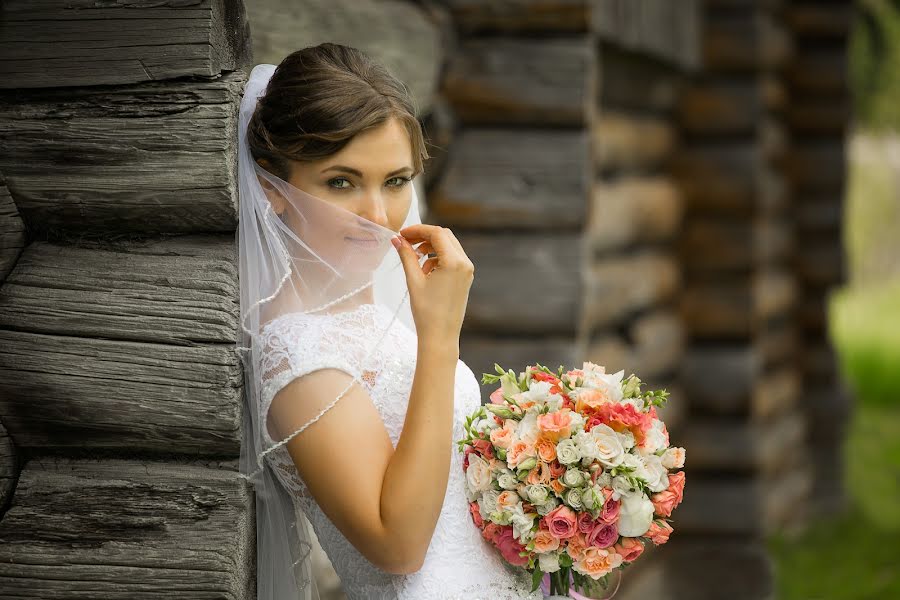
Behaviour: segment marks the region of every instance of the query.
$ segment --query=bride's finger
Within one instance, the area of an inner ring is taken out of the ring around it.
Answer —
[[[415,244],[419,242],[429,242],[438,255],[448,252],[453,253],[455,246],[448,235],[449,230],[439,226],[424,224],[415,224],[402,229],[398,232],[411,244]]]
[[[438,266],[439,260],[438,258],[429,258],[422,266],[423,273],[427,275]]]
[[[428,242],[422,242],[417,246],[415,246],[415,250],[421,255],[419,256],[425,256],[431,254],[437,254],[432,245]]]

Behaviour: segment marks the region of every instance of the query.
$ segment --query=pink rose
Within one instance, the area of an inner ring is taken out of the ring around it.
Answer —
[[[608,488],[604,488],[603,490],[606,500],[601,510],[600,519],[607,523],[612,523],[617,521],[620,513],[621,502],[612,498],[612,489]]]
[[[476,526],[480,529],[483,527],[483,520],[480,513],[477,501],[472,501],[469,505],[469,509],[473,520]]]
[[[596,522],[592,517],[590,513],[585,511],[585,512],[578,513],[577,520],[577,529],[583,533],[587,533],[594,529]]]
[[[508,449],[511,445],[518,422],[513,419],[510,419],[502,424],[502,427],[492,429],[489,436],[492,444],[499,448]]]
[[[490,400],[492,404],[502,405],[505,404],[505,400],[503,396],[503,392],[502,387],[500,387],[490,394]]]
[[[666,521],[662,521],[654,520],[644,536],[650,538],[653,543],[658,546],[666,543],[673,529]]]
[[[529,458],[537,456],[535,446],[527,443],[524,440],[514,441],[507,451],[506,460],[507,464],[511,469],[516,467]]]
[[[494,540],[499,533],[502,527],[501,526],[489,521],[481,533],[483,538],[487,541],[494,542]]]
[[[524,546],[513,537],[512,526],[504,526],[494,540],[494,544],[499,550],[506,561],[515,566],[523,566],[527,565],[529,561],[528,556],[520,556],[519,553],[525,550]]]
[[[545,516],[550,533],[558,539],[565,539],[570,538],[577,532],[576,521],[576,515],[574,511],[565,505],[560,505],[551,511]]]
[[[618,539],[618,531],[616,523],[609,523],[599,522],[592,531],[587,534],[586,539],[588,546],[592,546],[600,548],[607,548],[615,543]]]
[[[616,552],[622,555],[624,562],[631,562],[637,559],[641,555],[644,550],[644,545],[638,538],[624,537],[615,546]]]
[[[477,451],[484,457],[489,459],[495,457],[493,448],[492,444],[488,441],[483,439],[476,439],[471,443]]]
[[[685,475],[683,471],[673,474],[669,474],[669,487],[665,490],[651,496],[655,512],[662,517],[667,517],[671,516],[672,512],[681,502],[683,498],[683,492],[685,480]]]

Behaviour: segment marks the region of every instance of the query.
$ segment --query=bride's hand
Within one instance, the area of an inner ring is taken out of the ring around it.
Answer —
[[[440,226],[424,224],[415,224],[400,230],[399,244],[395,243],[403,265],[408,286],[412,311],[420,343],[441,345],[452,344],[458,349],[459,335],[465,313],[469,292],[474,276],[474,266],[451,230]],[[420,267],[416,250],[423,254],[435,254]]]

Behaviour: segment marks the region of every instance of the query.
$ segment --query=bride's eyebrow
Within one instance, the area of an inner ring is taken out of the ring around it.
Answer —
[[[333,165],[322,170],[322,174],[328,171],[336,171],[343,172],[362,178],[363,174],[358,170],[351,167],[339,165]],[[406,166],[395,170],[387,174],[386,177],[392,177],[406,171],[412,172],[413,171],[412,167]]]

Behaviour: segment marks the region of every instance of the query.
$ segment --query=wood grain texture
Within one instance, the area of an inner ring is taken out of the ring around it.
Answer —
[[[729,272],[749,272],[754,268],[781,263],[789,259],[794,240],[790,221],[782,218],[763,218],[739,220],[698,216],[685,220],[679,240],[679,252],[686,270],[692,273]]]
[[[0,290],[0,329],[44,334],[191,346],[207,343],[234,343],[238,326],[238,283],[236,250],[233,237],[195,235],[138,242],[94,243],[92,247],[61,246],[37,241],[27,247],[14,270]]]
[[[624,335],[614,331],[604,332],[596,336],[589,345],[584,359],[607,367],[607,372],[615,372],[623,368],[628,373],[636,373],[645,381],[668,376],[677,371],[684,349],[684,334],[682,325],[677,313],[666,308],[658,308],[637,317],[623,327]]]
[[[0,330],[0,413],[19,448],[110,448],[156,452],[180,452],[198,455],[238,455],[240,446],[242,401],[242,370],[233,343],[183,346],[142,342],[106,340],[5,330]]]
[[[442,80],[442,94],[450,102],[463,123],[497,125],[511,124],[580,126],[590,121],[596,95],[597,53],[592,37],[580,36],[563,38],[525,38],[495,37],[464,40],[449,62]]]
[[[126,2],[95,2],[91,0],[5,0],[3,8],[3,20],[0,24],[0,88],[33,88],[127,84],[189,76],[210,77],[248,65],[250,61],[250,33],[242,0],[130,0]]]
[[[420,118],[428,113],[435,99],[440,71],[446,51],[440,28],[417,3],[397,0],[253,0],[245,3],[253,34],[253,54],[255,63],[279,64],[285,56],[302,48],[328,42],[350,45],[369,54],[410,87]]]
[[[247,73],[237,70],[213,81],[171,81],[109,87],[64,88],[0,93],[0,148],[0,167],[15,198],[20,213],[30,229],[67,229],[82,233],[122,231],[157,232],[233,232],[237,224],[236,139],[238,108]]]
[[[581,226],[587,213],[590,185],[590,148],[587,134],[578,130],[484,128],[464,130],[458,135],[448,158],[443,176],[429,195],[429,213],[435,221],[447,226],[462,226],[475,229],[514,228],[577,228]]]
[[[7,188],[5,179],[0,172],[0,285],[12,270],[18,259],[26,242],[26,230],[15,203]]]
[[[15,489],[19,474],[19,457],[13,440],[0,420],[0,520],[6,511],[9,503],[10,503]]]
[[[722,13],[705,15],[703,20],[701,48],[702,64],[705,70],[712,73],[751,73],[761,69],[774,69],[785,65],[791,55],[791,43],[783,24],[771,14],[755,9],[752,14]]]
[[[613,109],[601,111],[592,128],[593,139],[595,151],[595,163],[598,171],[603,173],[627,171],[645,173],[654,171],[662,167],[676,147],[676,132],[670,119],[659,117],[650,117]]]
[[[682,222],[683,209],[681,196],[675,182],[670,178],[663,176],[629,176],[625,175],[611,182],[598,181],[594,185],[586,235],[589,243],[595,251],[600,252],[637,248],[642,245],[667,241],[675,236]]]
[[[162,462],[112,459],[95,460],[42,457],[31,459],[23,468],[12,505],[0,523],[0,587],[7,598],[63,598],[146,599],[172,595],[180,597],[238,599],[253,597],[254,593],[255,525],[253,514],[253,490],[239,477],[234,464]]]
[[[565,33],[588,32],[591,26],[593,0],[493,0],[489,2],[482,0],[444,0],[450,9],[457,27],[465,34],[481,32],[530,32],[535,31]]]

